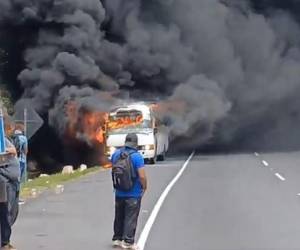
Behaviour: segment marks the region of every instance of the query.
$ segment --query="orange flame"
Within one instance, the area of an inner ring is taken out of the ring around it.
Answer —
[[[88,139],[90,142],[103,144],[105,140],[104,132],[103,128],[106,121],[107,113],[98,111],[91,111],[83,109],[79,109],[75,102],[69,102],[66,106],[66,114],[68,118],[68,122],[66,130],[66,135],[70,138],[75,139],[79,135],[81,135]]]
[[[105,164],[104,163],[103,168],[108,169],[112,167],[112,162],[111,164],[110,162]]]
[[[88,137],[90,141],[95,141],[99,143],[104,143],[104,132],[102,128],[105,122],[104,116],[105,118],[106,113],[102,112],[88,112],[83,115],[82,120],[82,129],[83,134],[87,136]]]
[[[105,136],[105,125],[107,120],[108,114],[105,112],[97,111],[93,110],[89,110],[83,107],[79,107],[78,103],[71,101],[66,104],[65,109],[65,113],[68,121],[65,128],[64,135],[66,139],[65,143],[72,145],[76,145],[77,142],[84,140],[91,146],[96,149],[99,149],[97,156],[101,165],[106,167],[108,163],[108,159],[104,156]]]
[[[115,120],[111,121],[108,122],[107,127],[109,130],[116,129],[124,128],[130,126],[135,126],[140,124],[143,122],[143,118],[142,115],[138,115],[138,116],[132,118],[128,116],[119,117]]]

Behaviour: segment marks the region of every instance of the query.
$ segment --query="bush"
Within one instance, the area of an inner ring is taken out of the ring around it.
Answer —
[[[9,91],[6,88],[4,84],[0,84],[0,106],[2,106],[7,110],[8,114],[12,114],[13,112],[13,105],[11,95]]]

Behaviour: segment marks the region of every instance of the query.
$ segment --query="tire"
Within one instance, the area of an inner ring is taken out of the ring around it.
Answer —
[[[165,150],[162,154],[157,156],[157,161],[164,161],[165,159],[165,154],[166,156]]]
[[[149,164],[153,165],[156,164],[156,157],[151,158],[149,160]]]
[[[156,164],[157,156],[157,145],[156,147],[157,143],[156,145],[157,139],[155,139],[155,154],[153,158],[149,158],[149,164],[153,165]]]
[[[166,157],[166,152],[165,147],[162,153],[162,154],[157,156],[157,161],[164,161]]]

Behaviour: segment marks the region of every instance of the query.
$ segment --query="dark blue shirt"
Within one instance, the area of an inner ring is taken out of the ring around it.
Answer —
[[[137,173],[138,169],[143,168],[144,166],[144,160],[141,154],[135,149],[126,147],[115,151],[115,152],[112,156],[111,160],[112,164],[116,163],[116,162],[119,158],[122,151],[126,150],[128,152],[133,154],[130,155],[133,165],[133,166],[137,174],[136,174],[137,177],[134,184],[133,188],[129,191],[124,191],[116,190],[115,193],[117,197],[129,197],[138,198],[142,196],[142,191],[143,193],[142,187],[138,173]]]

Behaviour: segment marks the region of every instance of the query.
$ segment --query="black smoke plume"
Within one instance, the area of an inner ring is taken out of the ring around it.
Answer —
[[[26,103],[49,118],[49,123],[59,136],[68,121],[65,115],[65,106],[70,100],[78,102],[78,106],[97,111],[107,111],[112,104],[119,101],[128,94],[132,100],[154,99],[162,103],[163,117],[170,122],[173,137],[177,142],[177,147],[192,148],[210,145],[220,147],[239,148],[282,149],[299,148],[300,144],[299,126],[300,122],[299,104],[300,82],[299,78],[300,62],[300,32],[297,16],[300,7],[297,1],[254,0],[250,1],[230,0],[101,0],[0,0],[0,21],[2,29],[16,30],[22,41],[21,49],[22,53],[19,64],[21,68],[17,78],[23,93],[16,106]],[[177,111],[169,103],[177,103],[181,108]]]

